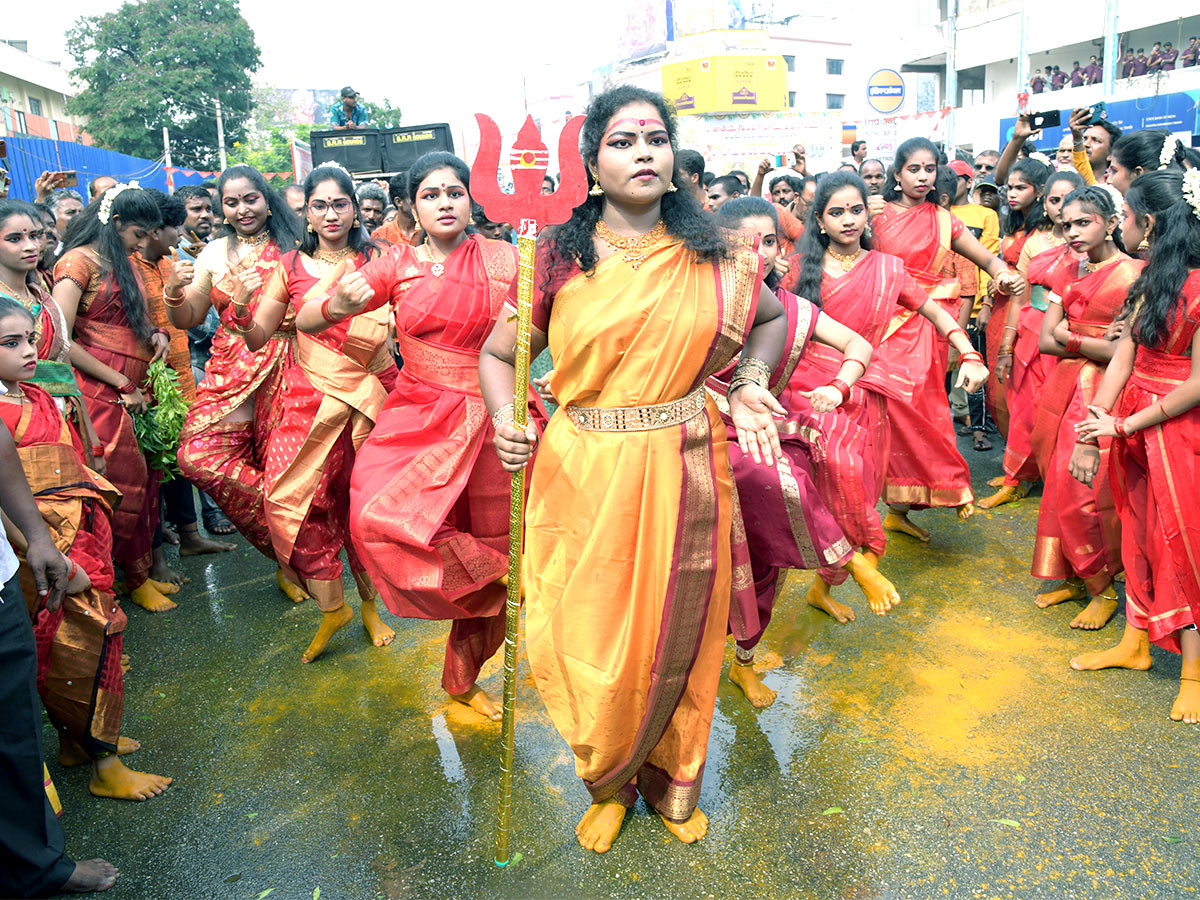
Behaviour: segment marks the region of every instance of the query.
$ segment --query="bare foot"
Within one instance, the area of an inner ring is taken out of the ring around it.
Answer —
[[[324,611],[322,615],[322,621],[315,636],[302,656],[302,663],[309,663],[320,657],[332,635],[350,622],[353,617],[353,610],[344,603],[332,611]]]
[[[180,542],[180,535],[173,525],[164,521],[161,524],[163,542],[172,545],[178,545]]]
[[[1116,613],[1120,602],[1116,596],[1099,595],[1092,598],[1088,606],[1071,621],[1070,627],[1083,630],[1098,630],[1104,627]]]
[[[885,516],[882,523],[883,530],[907,534],[923,542],[930,542],[930,532],[909,520],[906,512],[889,511]]]
[[[740,664],[736,660],[730,665],[729,680],[739,687],[754,708],[764,708],[769,706],[776,700],[777,692],[767,687],[762,681],[761,675],[754,669],[753,664],[747,665]]]
[[[686,822],[680,823],[673,822],[660,815],[663,822],[671,833],[681,841],[685,843],[693,843],[702,839],[706,836],[708,828],[708,817],[697,807]]]
[[[866,596],[872,611],[881,616],[901,602],[900,594],[888,579],[881,575],[868,557],[860,553],[856,553],[852,556],[849,566],[851,575]]]
[[[363,599],[360,610],[364,627],[375,646],[382,647],[390,644],[395,637],[395,631],[384,623],[378,615],[376,600],[369,600]]]
[[[298,585],[287,578],[282,569],[278,569],[276,575],[277,585],[281,592],[289,599],[296,603],[309,599],[309,595]]]
[[[978,501],[976,505],[981,509],[991,509],[1007,503],[1016,502],[1028,495],[1031,485],[1027,482],[1018,482],[1018,485],[1004,485],[992,495]]]
[[[149,579],[159,584],[173,586],[177,592],[179,586],[188,580],[183,574],[171,568],[167,563],[161,549],[155,552],[153,562],[149,572]],[[171,593],[164,590],[163,593]]]
[[[855,620],[854,610],[850,607],[834,600],[831,595],[829,586],[817,575],[806,595],[806,600],[809,605],[825,612],[841,624],[845,624]]]
[[[601,853],[608,852],[620,831],[627,809],[616,800],[610,799],[597,804],[592,804],[581,819],[575,830],[579,844],[585,849]]]
[[[1171,710],[1170,717],[1173,721],[1181,721],[1187,724],[1195,724],[1200,723],[1200,680],[1181,676],[1179,692]]]
[[[85,861],[76,861],[74,871],[60,890],[66,892],[81,893],[106,891],[114,885],[119,876],[119,871],[110,863],[105,860],[99,858]]]
[[[962,520],[968,519],[975,514],[975,508],[972,502],[958,506],[956,509],[958,518]]]
[[[486,718],[496,721],[501,720],[503,715],[503,706],[475,683],[465,694],[450,694],[454,700],[467,706]]]
[[[130,593],[131,601],[150,612],[162,612],[174,609],[177,605],[161,592],[156,586],[155,582],[148,580]],[[177,587],[171,586],[177,591]]]
[[[237,544],[230,542],[213,540],[202,535],[199,530],[197,525],[194,523],[189,526],[184,527],[180,536],[180,557],[227,552],[236,549]]]
[[[76,742],[67,738],[60,738],[60,749],[58,757],[58,763],[64,767],[74,767],[91,761],[85,750]],[[137,740],[120,735],[116,752],[119,757],[131,754],[142,748]]]
[[[131,669],[131,657],[127,654],[123,653],[120,660],[120,664],[123,674],[128,673]]]
[[[997,476],[991,479],[987,483],[989,487],[1000,487],[1004,486],[1005,480],[1005,476],[1001,475],[1002,476]]]
[[[1035,599],[1035,605],[1042,609],[1067,601],[1084,599],[1087,595],[1086,589],[1082,582],[1072,579],[1068,579],[1059,588],[1038,594]]]
[[[1147,632],[1127,624],[1119,644],[1107,650],[1082,655],[1070,660],[1071,668],[1081,671],[1091,671],[1109,668],[1122,668],[1134,670],[1148,670],[1152,666]]]
[[[179,584],[168,581],[160,581],[152,577],[147,579],[147,583],[152,584],[155,589],[161,594],[166,595],[172,595],[178,593],[180,589]]]
[[[168,777],[134,771],[126,767],[117,756],[110,756],[93,762],[93,775],[88,789],[94,796],[137,801],[143,801],[163,793],[174,780]]]

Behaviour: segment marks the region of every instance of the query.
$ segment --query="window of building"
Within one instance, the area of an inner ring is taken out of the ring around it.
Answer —
[[[795,72],[795,55],[784,55],[783,58],[788,72]]]
[[[826,94],[826,108],[831,110],[844,108],[845,94]]]
[[[789,108],[794,108],[796,99],[796,92],[792,91],[788,91],[788,104]]]
[[[29,112],[34,115],[41,116],[42,114],[42,104],[40,99],[29,97]]]
[[[843,59],[827,59],[827,74],[832,75],[839,75],[843,74]]]

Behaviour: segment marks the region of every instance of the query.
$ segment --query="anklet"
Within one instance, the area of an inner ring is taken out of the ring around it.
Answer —
[[[755,650],[746,651],[739,647],[735,647],[735,664],[743,666],[753,666],[755,657]]]

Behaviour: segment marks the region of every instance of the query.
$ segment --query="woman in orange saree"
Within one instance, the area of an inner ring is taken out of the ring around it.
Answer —
[[[21,567],[21,585],[33,624],[38,653],[38,691],[60,738],[59,762],[66,765],[92,764],[90,791],[97,796],[141,801],[164,791],[172,779],[129,770],[118,756],[139,749],[138,742],[120,738],[124,697],[121,652],[126,617],[113,595],[111,508],[118,495],[110,483],[85,466],[80,440],[47,392],[24,380],[34,374],[37,362],[36,337],[32,315],[14,300],[0,297],[0,377],[5,391],[0,396],[0,417],[12,435],[29,485],[53,541],[66,558],[69,579],[62,605],[53,612],[41,608],[41,600],[28,567]],[[26,547],[23,535],[9,523],[5,530],[22,557]]]
[[[1041,394],[1031,440],[1044,481],[1032,567],[1034,577],[1050,580],[1065,579],[1063,587],[1037,595],[1036,604],[1044,608],[1069,600],[1092,598],[1088,606],[1071,623],[1071,627],[1092,630],[1102,628],[1116,612],[1119,601],[1111,584],[1120,570],[1120,527],[1107,477],[1109,439],[1102,439],[1098,447],[1103,460],[1099,476],[1089,487],[1072,478],[1067,469],[1076,441],[1074,426],[1085,418],[1116,343],[1108,332],[1143,264],[1118,251],[1111,235],[1118,222],[1113,203],[1105,188],[1089,186],[1070,193],[1063,204],[1064,231],[1071,249],[1087,256],[1076,265],[1059,267],[1054,292],[1061,300],[1050,304],[1042,323],[1040,352],[1058,358]]]
[[[157,204],[145,191],[119,184],[75,217],[64,244],[64,252],[55,266],[54,296],[75,339],[69,355],[106,461],[106,471],[123,497],[113,515],[114,546],[132,601],[150,611],[163,611],[176,606],[166,595],[176,593],[179,586],[151,578],[152,545],[159,518],[159,472],[150,470],[135,437],[131,412],[142,412],[152,400],[141,391],[149,363],[169,351],[167,334],[154,329],[149,320],[143,286],[128,257],[162,221]]]
[[[281,418],[284,372],[294,364],[294,318],[289,315],[261,348],[252,353],[232,326],[233,300],[254,307],[253,298],[275,268],[281,253],[296,248],[295,218],[255,168],[234,165],[223,173],[217,185],[228,233],[207,245],[195,262],[176,261],[172,280],[185,286],[181,293],[163,294],[173,325],[184,330],[203,322],[211,305],[217,309],[222,325],[212,339],[212,352],[180,439],[179,464],[182,475],[213,499],[251,545],[272,560],[276,559],[263,508],[263,469],[270,437]],[[279,589],[296,602],[307,597],[282,561],[276,576]]]
[[[501,706],[476,684],[480,669],[503,642],[509,514],[508,479],[486,446],[494,433],[478,388],[478,352],[516,285],[515,247],[465,233],[470,218],[469,169],[449,152],[422,155],[410,172],[409,190],[413,211],[429,241],[416,248],[402,244],[340,281],[337,291],[306,306],[297,324],[306,331],[318,331],[343,318],[391,306],[403,366],[370,435],[357,454],[350,486],[350,527],[354,545],[390,612],[403,617],[452,620],[441,684],[450,696],[492,719],[500,719]]]
[[[985,250],[956,217],[935,203],[938,150],[925,138],[911,138],[899,146],[882,198],[871,205],[875,212],[871,221],[876,250],[901,257],[910,276],[949,314],[956,319],[961,298],[957,280],[941,277],[947,255],[953,250],[990,274],[1001,292],[1013,293],[1022,289],[1025,282],[1000,259]],[[910,507],[956,507],[962,520],[974,513],[969,468],[957,448],[945,385],[947,341],[940,337],[933,339],[930,353],[909,362],[920,379],[910,401],[894,400],[887,406],[891,441],[884,495],[890,510],[883,523],[884,530],[900,531],[928,542],[929,532],[907,519]],[[929,336],[932,327],[925,318],[909,314],[892,332],[915,345]]]
[[[386,347],[387,314],[361,315],[317,334],[296,333],[296,363],[285,371],[282,415],[270,438],[264,473],[264,511],[277,558],[294,571],[323,614],[320,628],[301,658],[309,663],[320,655],[331,636],[353,618],[345,603],[340,554],[344,547],[359,592],[363,624],[376,647],[390,643],[395,633],[380,620],[376,607],[377,593],[349,537],[350,477],[356,452],[371,430],[397,373]],[[311,172],[304,185],[308,229],[299,249],[285,253],[259,295],[253,315],[248,305],[235,306],[232,321],[252,353],[263,346],[288,315],[297,315],[308,299],[323,296],[343,273],[349,260],[362,267],[376,251],[363,236],[352,178],[343,168],[324,164]]]
[[[1127,326],[1088,411],[1088,419],[1076,426],[1079,439],[1070,462],[1072,474],[1086,484],[1093,481],[1100,467],[1100,450],[1091,442],[1106,437],[1113,439],[1109,475],[1122,530],[1122,558],[1126,573],[1126,627],[1121,641],[1112,649],[1080,656],[1070,663],[1077,670],[1093,670],[1114,667],[1142,670],[1151,668],[1150,642],[1182,655],[1180,687],[1169,717],[1192,725],[1200,722],[1200,592],[1200,513],[1196,501],[1200,487],[1200,211],[1200,177],[1194,176],[1186,189],[1181,172],[1168,170],[1140,175],[1125,194],[1122,237],[1127,249],[1149,242],[1148,264],[1129,292]]]
[[[526,530],[526,647],[537,686],[553,722],[570,746],[592,803],[575,830],[581,847],[607,852],[639,792],[684,843],[704,838],[709,820],[697,807],[729,616],[733,492],[724,424],[703,383],[743,351],[730,388],[730,412],[741,448],[757,462],[781,453],[771,415],[784,412],[765,386],[781,357],[787,326],[778,301],[761,283],[759,256],[749,249],[730,250],[674,167],[674,114],[661,96],[627,85],[594,97],[580,140],[594,182],[590,197],[550,237],[535,287],[533,354],[548,345],[556,362],[550,388],[562,405],[547,428],[533,469]],[[511,423],[515,321],[502,315],[479,357],[480,387],[497,424],[496,450],[509,472],[531,458],[536,428],[520,433]]]

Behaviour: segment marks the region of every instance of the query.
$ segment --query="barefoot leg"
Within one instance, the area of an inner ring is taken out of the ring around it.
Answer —
[[[277,570],[276,579],[277,585],[280,590],[286,597],[294,602],[298,603],[310,598],[308,593],[286,575],[282,568]]]
[[[842,624],[854,621],[855,614],[852,608],[836,601],[832,598],[829,585],[817,575],[806,595],[806,600],[809,605],[826,613]]]
[[[1184,630],[1180,635],[1182,658],[1180,682],[1180,689],[1170,714],[1172,720],[1192,724],[1200,723],[1200,633],[1194,630]]]
[[[75,862],[75,868],[71,875],[61,889],[65,892],[78,893],[104,892],[115,884],[119,876],[119,871],[110,863],[105,860],[97,858],[90,860]]]
[[[601,853],[608,852],[620,831],[626,812],[626,807],[616,800],[610,799],[590,806],[576,827],[576,833],[579,844],[585,849]]]
[[[333,634],[349,623],[353,616],[353,610],[345,603],[333,610],[323,611],[321,623],[315,636],[302,656],[302,663],[310,663],[321,655]]]
[[[1071,667],[1080,671],[1089,671],[1110,668],[1123,668],[1137,670],[1148,670],[1152,663],[1147,632],[1127,623],[1121,641],[1114,647],[1104,651],[1082,655],[1070,660]]]
[[[465,694],[450,694],[454,700],[467,706],[478,713],[491,720],[498,721],[503,717],[503,706],[475,683]]]
[[[59,764],[65,767],[74,767],[91,761],[84,748],[75,741],[65,737],[60,737],[60,749],[58,757]],[[118,740],[117,755],[122,756],[129,755],[141,749],[140,741],[121,735]]]
[[[376,599],[362,599],[360,611],[364,628],[375,646],[381,647],[389,645],[395,637],[395,631],[383,622],[378,613]]]
[[[231,542],[213,540],[204,536],[200,532],[197,524],[193,522],[183,527],[180,536],[180,557],[233,551],[237,545]]]
[[[1085,630],[1098,630],[1104,627],[1115,614],[1119,606],[1119,599],[1110,583],[1104,591],[1091,598],[1087,607],[1072,620],[1070,627]]]
[[[694,843],[704,838],[708,829],[708,817],[697,807],[686,822],[680,823],[673,822],[660,816],[667,828],[676,838],[685,843]]]
[[[162,612],[174,609],[177,605],[156,588],[155,582],[148,580],[130,593],[130,598],[134,603],[150,612]]]
[[[1031,487],[1030,483],[1022,481],[1015,485],[1003,485],[993,494],[978,501],[976,505],[981,509],[991,509],[1007,503],[1017,502],[1029,494]]]
[[[957,507],[956,509],[957,515],[960,520],[965,520],[970,518],[975,512],[975,507],[971,502]]]
[[[1081,581],[1069,577],[1063,585],[1048,592],[1039,593],[1035,599],[1035,604],[1040,608],[1047,608],[1054,605],[1071,600],[1083,600],[1087,595],[1086,589]]]
[[[930,532],[914,523],[908,518],[908,508],[891,507],[881,523],[884,530],[906,534],[926,543],[930,541]]]
[[[179,584],[168,581],[160,581],[151,577],[147,580],[146,584],[151,584],[157,591],[165,596],[175,594],[179,592],[180,588]]]
[[[872,611],[881,616],[900,603],[899,593],[891,582],[879,573],[877,569],[864,554],[854,553],[849,564],[850,574],[866,596]]]
[[[730,681],[739,687],[754,708],[766,708],[774,702],[777,696],[777,692],[769,688],[763,683],[761,675],[754,668],[753,650],[749,653],[749,659],[743,659],[744,653],[739,646],[737,650],[738,655],[730,666],[729,677]]]
[[[149,578],[160,584],[173,585],[177,588],[188,580],[183,574],[173,569],[168,565],[162,547],[153,549],[152,564],[149,573]]]
[[[168,777],[139,772],[127,768],[118,756],[109,756],[93,762],[93,772],[89,790],[94,796],[137,801],[143,801],[163,793],[174,780]]]

